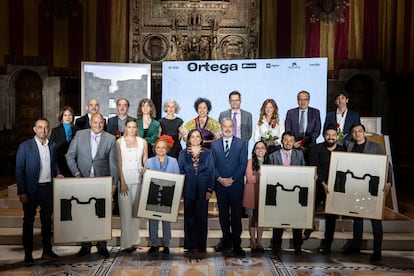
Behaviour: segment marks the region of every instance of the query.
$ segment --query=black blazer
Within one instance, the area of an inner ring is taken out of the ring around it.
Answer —
[[[60,125],[52,129],[51,135],[50,137],[50,141],[52,141],[56,144],[55,148],[55,152],[57,163],[57,165],[59,169],[61,174],[65,176],[72,176],[72,174],[69,169],[67,165],[66,158],[65,156],[71,141],[75,135],[78,129],[77,127],[73,125],[72,128],[72,136],[69,141],[66,141],[66,137],[65,130],[62,124],[60,124]]]
[[[118,116],[113,116],[115,117],[112,117],[108,120],[107,131],[109,133],[115,136],[116,136],[116,130],[120,129],[119,128],[118,125]],[[130,118],[134,118],[128,115],[127,117],[127,121]]]

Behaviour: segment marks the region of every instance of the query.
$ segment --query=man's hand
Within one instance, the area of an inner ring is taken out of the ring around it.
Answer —
[[[324,189],[326,195],[327,194],[329,193],[328,186],[323,180],[321,183]]]
[[[23,204],[27,203],[28,201],[28,199],[27,194],[23,194],[19,195],[19,201]]]
[[[386,183],[383,190],[384,194],[385,195],[386,195],[390,192],[391,188],[391,183],[389,182],[387,183]]]
[[[230,187],[232,185],[233,181],[233,179],[231,177],[227,178],[220,177],[218,180],[218,182],[224,186],[225,187]]]

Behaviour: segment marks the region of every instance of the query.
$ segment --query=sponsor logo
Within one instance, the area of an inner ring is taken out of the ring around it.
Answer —
[[[276,68],[280,66],[281,65],[277,64],[266,63],[266,68],[270,69],[271,68]]]
[[[291,66],[287,67],[290,69],[298,69],[301,67],[299,66],[298,66],[296,62],[292,62]]]
[[[257,67],[256,64],[257,63],[242,63],[242,69],[255,69]]]
[[[207,62],[204,64],[198,64],[194,62],[190,62],[187,66],[188,71],[192,72],[203,71],[209,72],[210,71],[223,73],[227,73],[230,71],[237,71],[238,69],[238,65],[236,64],[211,64]]]

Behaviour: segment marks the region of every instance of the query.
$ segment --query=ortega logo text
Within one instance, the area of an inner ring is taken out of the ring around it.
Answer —
[[[237,71],[238,69],[238,65],[236,64],[210,64],[207,62],[204,64],[198,64],[194,62],[190,62],[187,66],[188,71],[193,72],[199,71],[199,72],[203,71],[210,72],[210,71],[223,73],[227,73],[230,71]]]

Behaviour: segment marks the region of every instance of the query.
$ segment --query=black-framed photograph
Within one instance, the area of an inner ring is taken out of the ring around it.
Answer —
[[[313,225],[315,182],[316,167],[310,166],[290,166],[268,165],[262,165],[260,168],[260,181],[259,204],[258,223],[259,227],[292,228],[311,229]]]
[[[139,217],[163,221],[176,222],[184,183],[185,176],[180,174],[169,173],[152,170],[147,169],[144,174],[143,179],[139,202],[137,217]]]
[[[54,243],[61,243],[82,242],[110,240],[112,236],[111,220],[112,218],[112,177],[67,177],[65,178],[55,178],[53,182],[53,204],[54,208],[53,217],[54,230],[53,235],[54,239]]]
[[[385,199],[383,189],[386,182],[388,166],[386,155],[371,154],[342,152],[332,152],[331,157],[328,182],[328,192],[325,207],[325,212],[334,214],[373,219],[383,219],[384,203]]]

